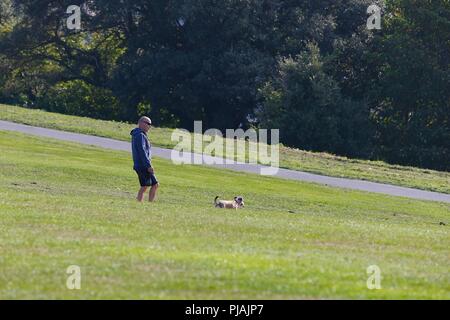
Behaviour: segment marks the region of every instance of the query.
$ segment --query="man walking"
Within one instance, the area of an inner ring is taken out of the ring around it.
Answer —
[[[151,164],[151,145],[148,139],[147,134],[151,127],[151,122],[150,118],[144,116],[139,119],[138,123],[138,127],[131,131],[132,141],[132,153],[134,165],[133,168],[137,173],[141,187],[138,193],[137,198],[138,202],[142,202],[144,194],[149,186],[150,188],[149,197],[149,201],[152,202],[155,200],[156,194],[159,184],[154,174],[154,170]]]

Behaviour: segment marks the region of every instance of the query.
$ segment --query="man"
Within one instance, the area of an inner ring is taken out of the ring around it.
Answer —
[[[134,165],[133,168],[136,172],[138,176],[141,187],[138,193],[137,198],[138,202],[142,202],[144,194],[150,186],[149,201],[152,202],[155,200],[156,194],[159,184],[154,174],[154,170],[151,164],[151,145],[147,137],[147,133],[149,132],[152,123],[150,118],[144,116],[139,119],[138,123],[138,127],[131,131],[132,141],[132,153]]]

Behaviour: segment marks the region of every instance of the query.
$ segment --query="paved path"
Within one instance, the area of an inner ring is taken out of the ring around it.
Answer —
[[[298,171],[285,169],[279,169],[276,177],[309,182],[317,183],[334,187],[365,191],[412,198],[426,200],[438,201],[450,203],[450,195],[446,194],[384,184],[352,179],[330,177]],[[111,139],[43,128],[29,126],[0,120],[0,130],[17,131],[29,134],[90,145],[116,150],[121,150],[130,152],[130,143]],[[266,166],[242,163],[228,164],[203,164],[205,165],[219,168],[258,174],[263,170],[268,168]],[[171,160],[171,149],[165,149],[153,147],[152,152],[153,156]],[[221,162],[222,158],[207,157],[207,159]],[[192,158],[193,154],[187,154]]]

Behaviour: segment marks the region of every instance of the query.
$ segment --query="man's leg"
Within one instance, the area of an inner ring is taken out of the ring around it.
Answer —
[[[145,193],[148,187],[144,186],[142,186],[139,191],[136,199],[138,200],[136,201],[142,202],[143,200],[144,193]]]
[[[152,186],[149,193],[149,201],[152,202],[154,201],[156,197],[156,193],[159,186],[159,183],[157,183],[153,185]]]

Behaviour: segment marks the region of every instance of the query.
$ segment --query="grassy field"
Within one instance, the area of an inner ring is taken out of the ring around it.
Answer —
[[[359,298],[377,299],[400,298],[421,299],[425,298],[450,299],[449,249],[449,204],[413,200],[331,188],[317,185],[195,166],[175,166],[166,160],[155,159],[155,169],[161,185],[158,203],[137,204],[134,199],[138,187],[129,154],[0,131],[0,299],[29,298],[33,299],[68,298],[234,299]],[[242,193],[246,199],[246,208],[239,211],[226,211],[212,208],[212,200],[218,194],[229,197]],[[66,285],[68,265],[79,265],[82,273],[81,290],[67,290]],[[368,265],[378,265],[382,272],[381,290],[367,290]]]
[[[446,193],[450,193],[450,172],[443,172],[389,164],[379,161],[370,161],[344,158],[324,153],[314,153],[280,146],[280,167],[321,174],[330,176],[351,178],[386,183],[403,186]],[[128,141],[130,139],[129,132],[136,125],[132,124],[110,121],[103,121],[87,118],[64,115],[37,110],[33,110],[7,105],[0,105],[0,119],[44,127],[94,135]],[[171,148],[176,144],[171,139],[172,129],[162,128],[153,128],[151,134],[152,145]]]

